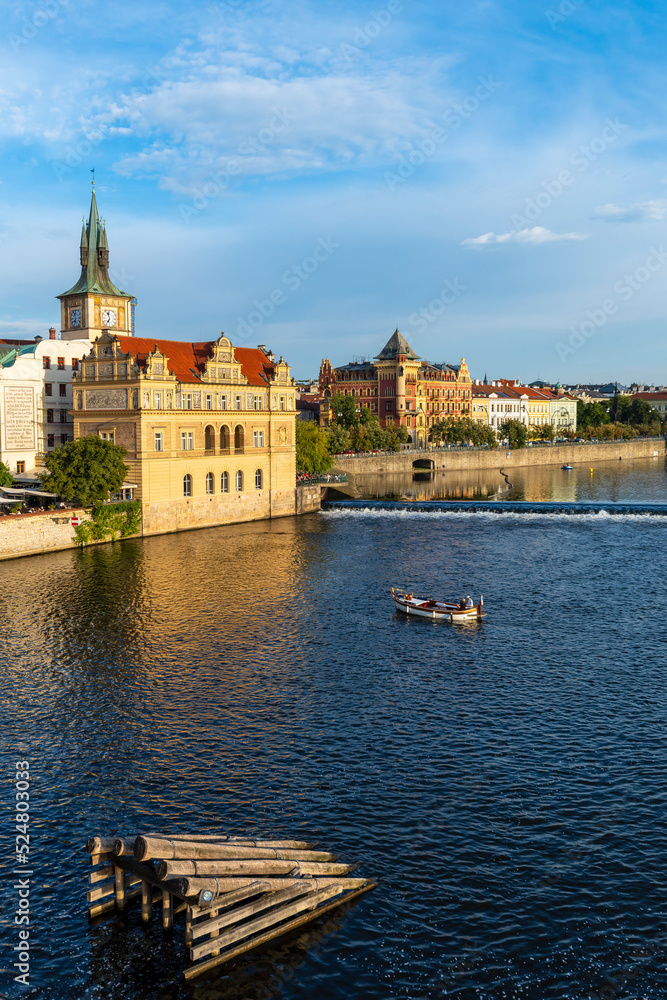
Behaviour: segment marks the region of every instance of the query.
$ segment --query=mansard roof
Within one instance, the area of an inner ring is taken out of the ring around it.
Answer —
[[[412,349],[398,329],[394,333],[380,353],[376,357],[377,360],[395,360],[398,355],[404,355],[411,360],[417,360],[419,357]]]

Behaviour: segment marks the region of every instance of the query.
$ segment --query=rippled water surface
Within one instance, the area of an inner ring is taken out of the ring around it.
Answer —
[[[33,775],[33,988],[16,988],[6,974],[0,991],[11,997],[220,1000],[224,998],[461,998],[663,998],[667,936],[666,573],[666,515],[427,512],[334,509],[305,517],[135,541],[0,564],[3,666],[1,688],[5,804],[11,803],[14,760],[29,758]],[[136,911],[89,926],[86,914],[86,836],[143,829],[222,830],[313,840],[359,863],[358,874],[378,877],[379,887],[351,909],[313,930],[187,986],[183,979],[182,928],[166,942],[157,921],[144,930]],[[391,583],[445,596],[484,592],[488,619],[474,627],[402,619],[387,600]],[[627,468],[622,492],[607,499],[667,501],[664,463]],[[11,967],[13,900],[10,875],[2,889],[3,968]]]

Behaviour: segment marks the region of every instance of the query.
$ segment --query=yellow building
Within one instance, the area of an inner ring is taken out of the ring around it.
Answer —
[[[128,478],[143,506],[143,531],[147,534],[293,514],[297,512],[295,453],[295,390],[287,363],[259,348],[235,348],[223,334],[215,342],[195,343],[120,336],[106,332],[97,338],[74,378],[74,437],[96,434],[127,449]]]

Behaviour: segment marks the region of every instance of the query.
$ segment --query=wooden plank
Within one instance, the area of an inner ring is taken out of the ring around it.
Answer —
[[[151,865],[139,863],[132,858],[128,858],[124,856],[119,856],[113,859],[113,863],[115,867],[119,867],[133,875],[137,876],[138,880],[144,880],[161,891],[166,890],[184,900],[185,896],[181,894],[178,888],[178,879],[171,882],[164,882],[158,879]]]
[[[191,899],[199,895],[201,889],[208,889],[216,893],[225,893],[251,885],[255,880],[251,878],[232,878],[228,879],[202,878],[184,878],[177,880],[179,891],[185,888],[187,891],[181,892],[182,897]],[[344,885],[347,889],[360,888],[368,883],[368,879],[342,878],[325,878],[320,877],[307,880],[315,884],[317,888],[324,888],[335,883]],[[262,882],[266,883],[270,890],[279,890],[295,884],[300,884],[305,880],[298,878],[263,878]],[[210,912],[204,908],[199,908],[193,903],[193,909],[197,917]],[[218,907],[218,900],[215,900],[214,907]],[[220,896],[221,901],[226,897]],[[181,883],[188,883],[184,887]]]
[[[115,909],[116,905],[114,897],[102,903],[96,905],[89,908],[89,918],[93,919]],[[141,896],[141,886],[129,890],[126,894],[126,900],[130,901]],[[161,893],[153,895],[153,903],[158,902],[161,898]]]
[[[90,873],[90,883],[93,884],[100,882],[109,877],[113,876],[113,865],[107,865]]]
[[[142,917],[142,921],[146,923],[150,922],[152,915],[152,894],[153,896],[152,886],[146,881],[141,881]]]
[[[162,891],[162,926],[164,931],[170,931],[173,927],[173,903],[171,893]]]
[[[190,959],[196,960],[210,954],[213,949],[219,945],[225,948],[274,926],[304,911],[316,908],[319,903],[325,901],[333,896],[340,895],[343,891],[341,886],[337,884],[315,892],[310,892],[295,901],[282,905],[261,916],[238,927],[228,930],[218,938],[213,946],[208,941],[194,946],[190,949]]]
[[[193,936],[194,940],[212,932],[237,923],[263,911],[280,905],[291,900],[315,891],[315,887],[303,879],[301,884],[276,892],[268,893],[242,907],[237,907],[221,916],[195,924],[193,928]]]
[[[95,865],[109,862],[111,856],[110,852],[101,852],[99,853],[91,854],[90,859],[91,865],[95,866]]]
[[[306,924],[322,917],[342,905],[351,902],[359,896],[375,887],[375,883],[370,883],[330,903],[284,923],[278,928],[273,928],[246,941],[234,948],[227,949],[218,956],[199,963],[185,970],[185,978],[189,980],[209,971],[265,944],[277,937],[281,937],[298,929]]]
[[[185,876],[208,877],[255,875],[324,875],[332,876],[348,874],[355,866],[336,863],[303,862],[257,859],[241,859],[237,860],[161,861],[155,866],[158,877],[162,879]]]
[[[115,878],[112,878],[112,880],[95,889],[88,890],[87,895],[87,900],[90,904],[111,894],[115,893]]]

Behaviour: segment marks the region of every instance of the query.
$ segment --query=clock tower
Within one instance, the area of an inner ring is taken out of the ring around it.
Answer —
[[[58,297],[61,303],[61,340],[87,339],[94,341],[104,332],[115,332],[126,336],[133,335],[131,316],[132,297],[116,287],[109,277],[109,253],[106,230],[99,217],[93,180],[92,196],[88,223],[83,222],[80,246],[81,274],[76,284]]]

